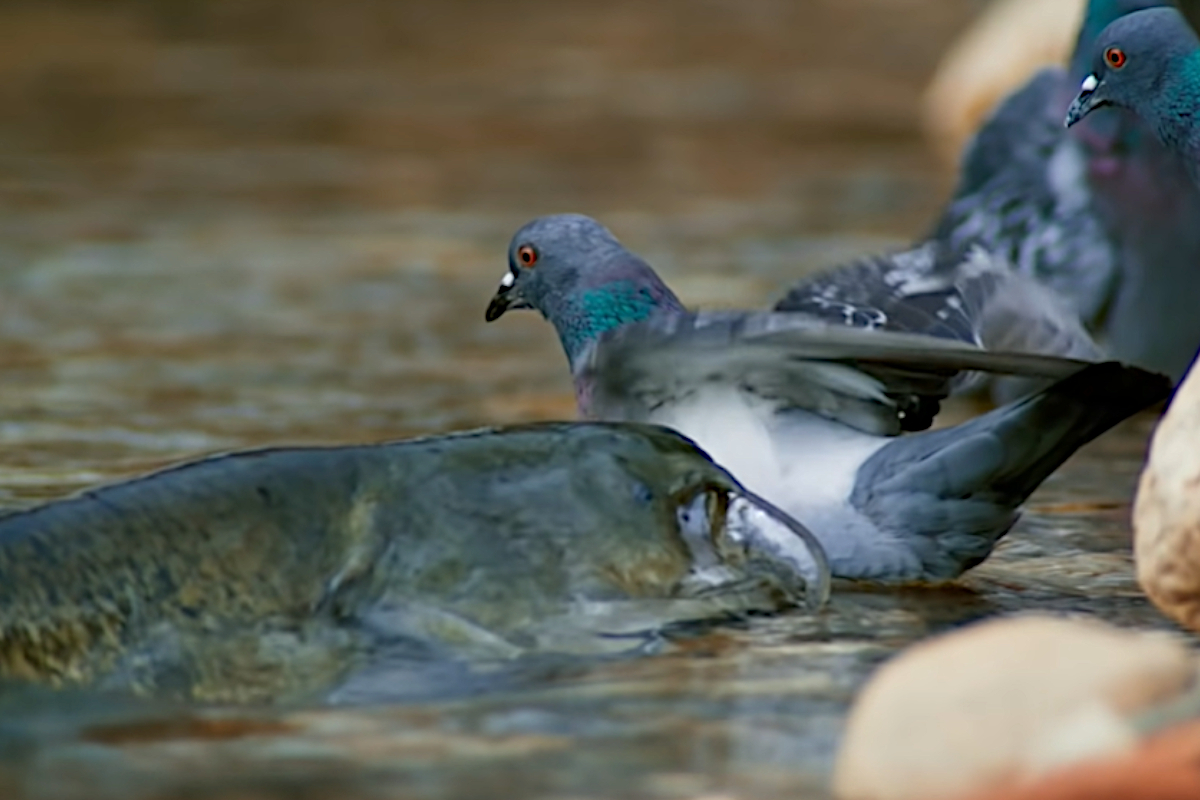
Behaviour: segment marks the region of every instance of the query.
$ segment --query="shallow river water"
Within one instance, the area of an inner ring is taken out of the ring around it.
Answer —
[[[916,102],[938,56],[978,6],[956,0],[740,0],[736,2],[455,2],[201,2],[5,3],[0,11],[0,357],[0,506],[14,509],[198,455],[266,444],[371,442],[475,426],[572,417],[573,398],[553,332],[531,313],[483,323],[511,231],[536,214],[574,209],[598,216],[660,269],[687,303],[709,306],[766,304],[802,273],[906,241],[927,225],[950,184],[926,150],[916,125]],[[82,694],[0,693],[0,796],[60,798],[476,797],[821,798],[851,697],[878,663],[923,636],[993,614],[1033,610],[1093,613],[1123,626],[1170,628],[1137,591],[1129,549],[1128,505],[1153,417],[1141,416],[1085,449],[1045,484],[995,556],[950,588],[882,591],[838,585],[830,608],[816,619],[802,612],[671,632],[638,656],[541,660],[379,674],[345,708],[188,708]]]

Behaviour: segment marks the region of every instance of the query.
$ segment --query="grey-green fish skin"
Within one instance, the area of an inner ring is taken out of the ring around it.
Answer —
[[[733,489],[734,481],[685,438],[652,425],[563,423],[446,436],[375,446],[262,450],[215,457],[0,518],[0,675],[59,683],[101,683],[155,692],[170,680],[158,662],[176,660],[184,674],[174,677],[184,695],[226,697],[220,686],[241,659],[252,672],[257,653],[272,642],[324,652],[325,661],[311,668],[327,679],[346,664],[324,644],[341,623],[380,605],[429,604],[518,643],[533,622],[565,611],[571,602],[683,595],[693,559],[676,523],[680,492],[709,485]],[[313,674],[265,677],[264,682],[313,683]],[[279,669],[304,672],[283,653]],[[739,558],[735,548],[720,555],[733,567]],[[336,645],[353,651],[354,640]],[[196,651],[196,636],[208,642]]]

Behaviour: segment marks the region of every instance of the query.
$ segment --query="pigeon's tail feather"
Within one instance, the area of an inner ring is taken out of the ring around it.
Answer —
[[[860,468],[850,502],[880,528],[905,543],[922,564],[919,579],[951,579],[984,559],[1017,519],[1019,505],[1077,449],[1125,419],[1169,396],[1171,382],[1165,376],[1113,362],[1092,365],[1034,395],[955,427],[897,439],[878,451]]]
[[[981,483],[971,486],[971,470],[952,465],[949,475],[960,474],[962,479],[948,483],[947,489],[963,496],[982,492],[993,496],[996,503],[1020,504],[1055,470],[1079,448],[1129,417],[1166,398],[1172,388],[1166,376],[1113,362],[1106,362],[1089,367],[1033,396],[993,411],[978,420],[978,430],[963,430],[965,437],[984,436],[995,439],[1001,448],[995,469],[979,475]]]

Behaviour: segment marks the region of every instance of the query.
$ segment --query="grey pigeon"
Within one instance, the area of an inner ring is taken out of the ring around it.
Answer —
[[[555,326],[569,361],[581,414],[591,419],[641,421],[666,425],[693,439],[746,486],[800,520],[822,542],[834,576],[888,582],[950,579],[983,560],[1018,518],[1018,505],[1076,449],[1136,411],[1165,398],[1170,386],[1166,378],[1114,363],[1094,364],[1060,357],[987,351],[972,340],[974,324],[968,315],[935,334],[902,330],[898,305],[891,326],[854,326],[834,315],[769,312],[689,313],[651,268],[596,221],[578,214],[535,219],[516,233],[509,247],[509,267],[485,314],[491,322],[513,308],[534,308]],[[977,370],[1058,380],[1047,390],[953,428],[899,436],[904,431],[928,427],[940,401],[965,372]],[[918,328],[930,322],[926,314],[913,313]]]
[[[842,303],[858,317],[879,316],[897,286],[904,290],[908,283],[895,277],[913,253],[937,250],[935,273],[953,282],[957,271],[981,254],[1045,287],[1115,358],[1182,378],[1200,345],[1200,316],[1191,312],[1200,298],[1200,192],[1180,170],[1179,161],[1132,115],[1114,108],[1067,133],[1061,116],[1090,65],[1092,40],[1112,21],[1139,10],[1166,5],[1160,0],[1091,0],[1087,7],[1070,73],[1057,69],[1044,70],[1000,105],[966,150],[957,191],[927,241],[911,251],[831,270],[798,283],[776,307],[780,310],[811,310],[814,303]],[[1060,314],[1058,330],[1009,331],[1021,338],[986,345],[1094,358],[1096,349]]]
[[[1088,150],[1090,186],[1094,204],[1118,253],[1122,280],[1106,312],[1107,343],[1112,353],[1140,364],[1166,371],[1178,380],[1193,360],[1200,341],[1200,316],[1193,312],[1200,298],[1200,191],[1191,178],[1188,155],[1159,137],[1157,120],[1128,106],[1094,99],[1087,114],[1071,113],[1073,138]],[[1195,40],[1190,28],[1182,17],[1164,3],[1159,7],[1112,19],[1090,40],[1081,44],[1074,64],[1072,96],[1097,66],[1105,69],[1104,54],[1111,46],[1105,43],[1110,31],[1142,26],[1144,18],[1164,20],[1182,41]],[[1155,45],[1152,60],[1165,58],[1165,50]]]

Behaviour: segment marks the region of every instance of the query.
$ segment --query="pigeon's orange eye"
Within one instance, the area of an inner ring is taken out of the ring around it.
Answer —
[[[536,264],[538,257],[537,251],[531,246],[524,245],[517,249],[517,256],[521,263],[526,267],[531,267]]]
[[[1104,54],[1105,61],[1111,68],[1119,70],[1124,67],[1127,61],[1126,53],[1121,49],[1117,47],[1111,47],[1106,50]]]

